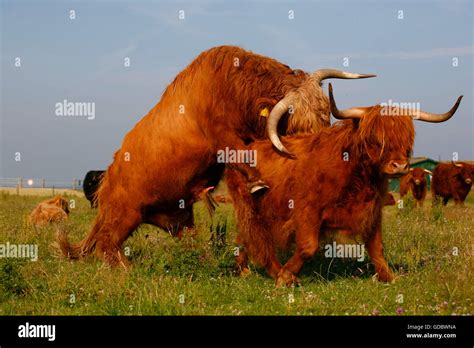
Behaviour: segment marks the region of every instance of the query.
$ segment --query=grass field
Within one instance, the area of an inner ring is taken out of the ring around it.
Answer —
[[[195,207],[198,235],[187,236],[180,241],[171,238],[166,232],[147,225],[141,226],[124,246],[129,254],[132,266],[130,270],[112,269],[92,257],[77,263],[54,257],[55,226],[37,230],[28,224],[27,215],[44,197],[9,194],[0,192],[0,244],[38,244],[40,258],[35,263],[27,259],[0,258],[0,315],[473,315],[474,280],[473,248],[474,230],[474,194],[469,196],[465,207],[454,207],[451,202],[448,207],[432,210],[430,201],[426,201],[424,209],[410,209],[410,201],[406,202],[407,208],[401,210],[394,206],[384,208],[384,240],[386,259],[399,277],[395,284],[385,284],[372,280],[373,270],[367,257],[364,262],[324,258],[321,253],[305,266],[300,276],[302,287],[276,289],[273,281],[263,270],[252,268],[253,272],[245,279],[234,275],[233,251],[236,228],[231,204],[220,204],[212,222],[202,204]],[[76,202],[69,221],[58,226],[67,231],[71,240],[78,241],[87,234],[95,214],[84,197],[68,196]],[[222,225],[227,220],[226,234],[215,233],[217,224]]]

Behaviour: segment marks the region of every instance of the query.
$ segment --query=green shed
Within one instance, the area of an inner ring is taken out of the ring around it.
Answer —
[[[417,168],[415,167],[420,167],[428,170],[433,171],[438,162],[430,158],[426,157],[415,157],[410,159],[410,167]],[[394,191],[398,192],[399,190],[400,183],[400,179],[389,179],[389,191]],[[431,176],[429,175],[427,176],[428,190],[430,189]]]

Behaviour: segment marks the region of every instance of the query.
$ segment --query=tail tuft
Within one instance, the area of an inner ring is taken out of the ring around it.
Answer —
[[[91,243],[88,238],[85,239],[79,243],[73,244],[68,241],[67,234],[64,230],[57,228],[56,233],[56,242],[52,245],[58,252],[57,254],[61,257],[72,260],[77,260],[83,258],[91,253],[95,247],[95,243]]]

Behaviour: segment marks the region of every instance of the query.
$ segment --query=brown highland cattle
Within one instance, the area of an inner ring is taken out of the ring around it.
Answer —
[[[400,197],[404,197],[410,190],[415,200],[415,206],[422,207],[427,191],[427,185],[426,174],[432,175],[432,172],[426,169],[422,168],[411,168],[409,173],[400,179]]]
[[[29,219],[31,224],[37,227],[41,227],[53,222],[58,222],[66,220],[70,211],[68,207],[68,202],[60,196],[56,196],[55,198],[49,199],[38,204],[30,214]]]
[[[409,167],[408,159],[412,151],[415,133],[412,117],[426,122],[443,122],[454,114],[460,102],[461,96],[449,112],[439,115],[424,112],[414,115],[408,110],[383,108],[379,105],[338,111],[332,95],[332,86],[328,84],[332,115],[341,121],[314,134],[305,134],[284,137],[283,141],[297,158],[293,159],[274,151],[271,142],[263,140],[255,142],[248,147],[258,152],[258,168],[262,179],[270,185],[270,189],[263,194],[251,195],[246,188],[245,178],[239,171],[226,170],[227,184],[234,203],[239,231],[237,243],[243,247],[236,259],[238,267],[244,274],[249,272],[247,261],[248,255],[257,265],[265,267],[270,276],[274,278],[277,286],[288,285],[298,282],[296,277],[306,260],[312,257],[319,250],[319,239],[329,232],[338,231],[362,238],[381,281],[390,282],[394,277],[384,258],[382,244],[382,211],[388,187],[388,178],[407,174]],[[288,250],[294,242],[296,246],[293,256],[282,266],[276,255],[276,250]],[[407,116],[384,116],[391,115],[409,115]]]
[[[64,256],[74,259],[81,258],[93,252],[113,265],[119,264],[125,266],[127,262],[120,246],[140,224],[147,223],[173,231],[194,227],[192,206],[206,188],[217,185],[224,171],[224,163],[217,162],[217,153],[229,147],[233,149],[244,149],[247,143],[264,138],[268,122],[270,134],[275,134],[278,121],[282,118],[278,129],[282,134],[311,133],[329,125],[329,103],[321,88],[321,83],[324,79],[333,78],[353,79],[371,77],[375,75],[358,75],[330,69],[319,70],[311,74],[292,69],[276,60],[249,52],[238,47],[222,46],[203,52],[188,66],[184,69],[166,89],[157,105],[125,136],[121,148],[115,153],[113,163],[108,167],[97,193],[98,213],[89,235],[79,243],[71,246],[63,232],[58,235],[58,242]],[[256,170],[245,164],[236,164],[242,166],[242,172],[247,172],[249,183],[258,183]],[[282,100],[272,111],[267,122],[268,110]]]
[[[456,205],[463,205],[465,199],[469,193],[471,188],[474,175],[474,165],[461,162],[453,162],[451,163],[439,163],[434,170],[431,184],[431,188],[433,199],[433,203],[434,205],[438,203],[440,198],[442,198],[443,205],[447,205],[450,198],[453,198]]]

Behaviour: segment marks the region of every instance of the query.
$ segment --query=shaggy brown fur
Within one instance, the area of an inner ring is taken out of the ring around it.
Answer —
[[[257,264],[264,267],[276,281],[277,286],[293,284],[304,262],[318,251],[320,237],[329,232],[337,230],[362,238],[381,281],[390,281],[394,278],[383,256],[381,229],[382,209],[387,194],[388,178],[394,166],[408,167],[408,159],[411,153],[415,135],[412,118],[405,116],[392,117],[380,115],[381,106],[367,107],[361,120],[346,120],[338,122],[329,128],[323,129],[318,133],[283,137],[283,141],[290,151],[298,157],[295,161],[273,151],[270,141],[257,141],[249,146],[258,151],[258,168],[262,178],[272,188],[258,198],[252,196],[247,192],[245,179],[239,171],[227,170],[226,175],[229,191],[234,201],[239,230],[237,242],[244,247],[236,260],[243,273],[247,272],[247,254]],[[276,250],[288,250],[295,241],[296,247],[295,253],[283,267],[276,256]]]
[[[433,204],[437,204],[440,198],[442,198],[443,205],[447,205],[450,198],[453,198],[456,205],[463,205],[465,199],[469,193],[472,186],[472,182],[474,177],[474,165],[462,162],[457,162],[461,167],[456,166],[452,163],[440,163],[434,168],[431,186],[433,200]]]
[[[167,88],[160,101],[125,137],[121,147],[115,154],[113,162],[106,171],[98,191],[98,214],[89,235],[79,244],[70,245],[63,233],[59,235],[59,244],[64,255],[73,259],[82,257],[95,250],[98,256],[104,258],[112,265],[127,264],[120,246],[142,222],[162,227],[192,228],[194,224],[192,206],[206,187],[215,186],[219,181],[224,169],[223,164],[217,163],[216,152],[230,146],[234,149],[245,148],[245,144],[265,137],[266,117],[260,116],[262,109],[273,105],[291,91],[303,95],[298,101],[291,116],[285,115],[278,126],[281,135],[302,132],[316,132],[320,127],[329,125],[329,103],[320,86],[310,79],[306,73],[291,69],[275,60],[249,52],[237,47],[223,46],[205,51],[183,70]],[[250,171],[247,180],[253,178],[256,173]]]
[[[31,213],[29,219],[30,219],[30,223],[37,227],[41,227],[53,222],[58,222],[66,220],[70,211],[68,207],[68,202],[60,196],[57,196],[53,198],[42,202],[37,205]]]
[[[427,191],[427,183],[426,176],[427,174],[423,168],[414,168],[407,175],[403,176],[400,180],[400,197],[404,197],[410,190],[414,198],[416,206],[422,207]]]

